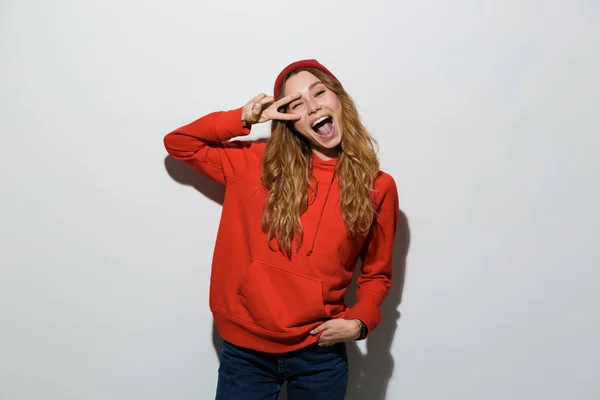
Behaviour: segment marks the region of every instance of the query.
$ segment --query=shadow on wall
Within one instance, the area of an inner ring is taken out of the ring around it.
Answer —
[[[393,285],[381,308],[382,318],[380,325],[371,333],[366,341],[366,354],[363,354],[355,343],[348,344],[348,355],[350,367],[347,400],[382,400],[386,398],[387,387],[394,370],[394,360],[391,354],[391,348],[396,332],[400,314],[397,310],[401,302],[404,285],[406,266],[406,262],[410,241],[410,231],[406,215],[400,210],[396,239],[394,246]],[[167,156],[165,160],[165,167],[171,177],[179,183],[193,187],[205,196],[218,204],[222,205],[224,200],[224,187],[192,169],[186,164]],[[356,302],[356,280],[361,269],[357,267],[353,282],[347,291],[346,302],[350,306]],[[213,344],[218,358],[220,354],[222,341],[213,323]],[[278,400],[286,400],[285,389],[280,396]]]
[[[393,255],[393,269],[392,286],[387,297],[381,307],[382,319],[378,327],[371,333],[366,341],[366,354],[363,354],[355,343],[349,343],[348,348],[348,353],[350,372],[348,387],[347,400],[386,400],[387,387],[393,373],[394,365],[394,360],[391,354],[391,347],[395,336],[400,315],[398,308],[401,302],[404,285],[406,268],[406,261],[410,240],[410,231],[406,215],[400,210]],[[356,279],[361,269],[357,267],[353,283],[348,289],[346,299],[346,304],[351,305],[356,302]]]
[[[195,170],[185,163],[175,159],[168,155],[164,161],[165,167],[172,179],[179,183],[193,187],[209,199],[223,206],[225,191],[225,187]],[[213,343],[216,353],[218,359],[221,353],[222,341],[213,322],[213,327],[212,331]]]

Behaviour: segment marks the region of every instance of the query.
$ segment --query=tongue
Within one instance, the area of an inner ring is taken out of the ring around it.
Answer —
[[[329,121],[325,123],[318,127],[317,132],[320,135],[325,136],[329,135],[332,131],[333,129],[333,125],[331,121]]]

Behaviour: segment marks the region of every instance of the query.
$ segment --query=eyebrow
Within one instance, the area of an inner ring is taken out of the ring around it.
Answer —
[[[321,81],[315,81],[309,86],[308,91],[312,90],[313,88],[319,84],[323,84],[323,82]],[[290,106],[295,103],[299,101],[301,101],[301,99],[297,99],[289,103],[288,106]]]
[[[315,82],[309,86],[308,90],[312,90],[316,85],[323,83],[324,82],[318,81]]]

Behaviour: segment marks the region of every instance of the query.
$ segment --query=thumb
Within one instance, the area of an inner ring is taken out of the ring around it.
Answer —
[[[330,327],[329,326],[328,321],[327,321],[311,331],[310,334],[313,335],[314,335],[325,330]]]

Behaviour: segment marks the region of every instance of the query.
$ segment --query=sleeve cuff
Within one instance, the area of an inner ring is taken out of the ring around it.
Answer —
[[[225,113],[224,117],[220,122],[220,126],[218,131],[220,131],[224,137],[220,138],[222,141],[226,141],[230,139],[235,137],[248,135],[251,131],[251,127],[244,127],[242,124],[242,113],[243,107],[239,107],[239,108],[231,110]]]
[[[379,307],[372,305],[357,303],[350,309],[349,316],[350,319],[358,319],[362,321],[367,327],[367,338],[379,324],[381,317],[381,313]]]

